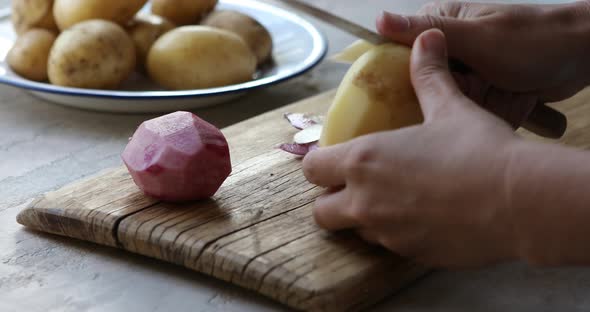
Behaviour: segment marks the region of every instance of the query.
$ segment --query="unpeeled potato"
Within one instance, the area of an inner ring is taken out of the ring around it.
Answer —
[[[127,24],[133,17],[145,4],[148,0],[55,0],[53,11],[54,16],[57,24],[62,31],[77,23],[87,20],[96,19],[102,19],[112,21],[121,25]]]
[[[57,31],[57,27],[53,16],[52,11],[54,0],[12,0],[11,18],[15,31],[20,35],[32,28],[41,28],[53,31]]]
[[[255,19],[249,16],[236,11],[223,10],[211,13],[202,23],[204,25],[227,30],[237,34],[246,42],[256,56],[258,64],[261,64],[270,59],[273,47],[273,41],[271,35],[266,28]]]
[[[334,100],[328,112],[320,140],[320,146],[328,146],[343,143],[357,137],[376,132],[396,129],[421,123],[424,118],[410,78],[410,62],[411,50],[407,47],[395,44],[386,44],[374,47],[365,53],[353,52],[357,55],[362,54],[353,64],[341,82]]]
[[[256,70],[256,58],[244,41],[234,33],[205,26],[183,26],[166,33],[155,42],[149,53],[147,61],[147,68],[151,78],[156,82],[167,88],[176,90],[209,88],[223,86],[245,82],[251,80]]]
[[[219,0],[153,0],[151,4],[151,9],[153,14],[164,17],[177,25],[197,24],[205,15],[214,10]]]
[[[174,24],[162,17],[154,15],[137,15],[128,27],[128,31],[135,45],[137,56],[137,62],[140,68],[144,68],[147,58],[148,53],[152,46],[159,37],[176,27]]]
[[[50,51],[56,38],[56,34],[48,30],[35,28],[30,30],[18,37],[14,45],[9,52],[7,56],[7,62],[12,70],[16,73],[25,78],[36,81],[46,81],[48,78],[47,67]]]
[[[133,42],[123,28],[112,22],[104,20],[89,20],[77,24],[61,33],[55,42],[49,57],[48,74],[51,83],[56,85],[80,88],[103,89],[111,89],[115,88],[128,77],[135,67],[136,61],[136,55]]]

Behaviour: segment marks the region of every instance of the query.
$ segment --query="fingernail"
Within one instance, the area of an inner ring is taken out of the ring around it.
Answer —
[[[408,18],[404,16],[384,11],[383,10],[380,20],[382,24],[384,30],[391,32],[404,32],[410,29],[410,22]]]
[[[444,34],[440,30],[434,29],[436,30],[430,30],[423,34],[421,41],[422,47],[425,51],[424,52],[435,55],[437,57],[442,57],[447,58],[446,44],[446,40]]]

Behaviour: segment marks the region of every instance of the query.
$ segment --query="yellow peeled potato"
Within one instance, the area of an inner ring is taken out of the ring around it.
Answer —
[[[102,19],[111,21],[123,26],[125,26],[145,4],[148,0],[55,0],[53,11],[54,16],[57,24],[62,31],[72,26],[77,23],[87,20],[96,19]]]
[[[219,0],[152,0],[151,9],[153,14],[164,17],[177,25],[197,24],[205,15],[214,10]]]
[[[236,11],[223,10],[211,13],[201,24],[204,25],[227,30],[240,36],[248,45],[256,56],[258,64],[261,64],[270,59],[273,47],[273,41],[271,35],[266,28],[255,19],[249,16]]]
[[[112,22],[104,20],[89,20],[77,24],[61,33],[55,42],[49,57],[48,74],[51,83],[60,86],[95,89],[112,89],[118,87],[132,72],[136,64],[136,55],[133,42],[123,28]]]
[[[320,146],[329,146],[345,142],[360,136],[372,133],[396,129],[421,123],[424,119],[410,79],[410,60],[411,50],[404,46],[393,44],[386,44],[374,48],[365,53],[355,61],[341,82],[334,100],[328,112],[320,140]]]
[[[12,0],[11,19],[16,33],[20,35],[33,28],[41,28],[53,31],[57,31],[57,27],[53,15],[52,10],[54,2],[53,0]]]
[[[358,40],[348,47],[342,51],[330,57],[330,60],[335,62],[349,64],[353,63],[364,54],[372,49],[376,47],[376,46],[366,41],[362,40]]]
[[[155,42],[148,55],[147,68],[151,78],[160,85],[169,89],[178,90],[210,88],[223,86],[245,82],[251,80],[256,70],[256,58],[244,41],[238,36],[230,32],[205,26],[183,26],[166,33]]]
[[[36,28],[28,31],[19,37],[7,55],[7,62],[12,70],[19,75],[25,78],[36,81],[44,81],[48,80],[47,67],[50,51],[56,38],[55,34],[49,30]]]
[[[154,15],[137,15],[128,28],[128,32],[132,39],[135,45],[137,56],[137,62],[140,68],[144,68],[146,63],[148,53],[152,46],[159,37],[176,27],[174,24],[162,17]]]

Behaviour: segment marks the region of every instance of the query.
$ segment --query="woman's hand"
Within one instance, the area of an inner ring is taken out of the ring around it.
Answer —
[[[411,72],[414,85],[425,116],[423,125],[365,136],[344,144],[320,149],[309,154],[304,160],[304,172],[309,181],[320,186],[331,188],[331,192],[315,201],[314,215],[319,225],[329,230],[355,229],[367,240],[380,244],[401,255],[410,257],[429,265],[449,267],[471,267],[514,257],[511,223],[507,213],[508,205],[504,183],[507,158],[517,138],[508,124],[483,110],[461,93],[447,68],[447,59],[444,34],[437,30],[432,30],[423,34],[416,42],[413,50]]]
[[[582,1],[574,3],[557,5],[517,5],[458,2],[438,2],[425,5],[416,16],[402,16],[385,12],[376,24],[380,32],[392,40],[411,45],[419,34],[428,29],[437,28],[442,30],[447,38],[450,57],[460,61],[472,69],[473,73],[455,75],[457,81],[466,95],[480,105],[517,126],[521,124],[536,104],[563,100],[572,96],[590,83],[590,65],[587,61],[587,56],[590,51],[590,1]]]

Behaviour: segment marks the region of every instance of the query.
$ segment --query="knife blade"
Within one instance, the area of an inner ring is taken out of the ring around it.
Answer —
[[[375,32],[344,18],[340,17],[299,0],[277,0],[280,2],[296,10],[314,17],[356,37],[367,41],[376,45],[392,42]],[[526,129],[541,136],[557,139],[562,137],[565,133],[567,126],[567,117],[560,112],[544,104],[538,104],[535,108],[527,120],[522,126]],[[463,73],[468,72],[469,68],[465,65],[451,59],[450,64],[451,70]]]
[[[283,3],[299,11],[315,17],[323,21],[354,36],[367,41],[375,45],[381,45],[389,41],[377,33],[353,22],[308,4],[302,1],[296,0],[279,0],[279,2]]]

